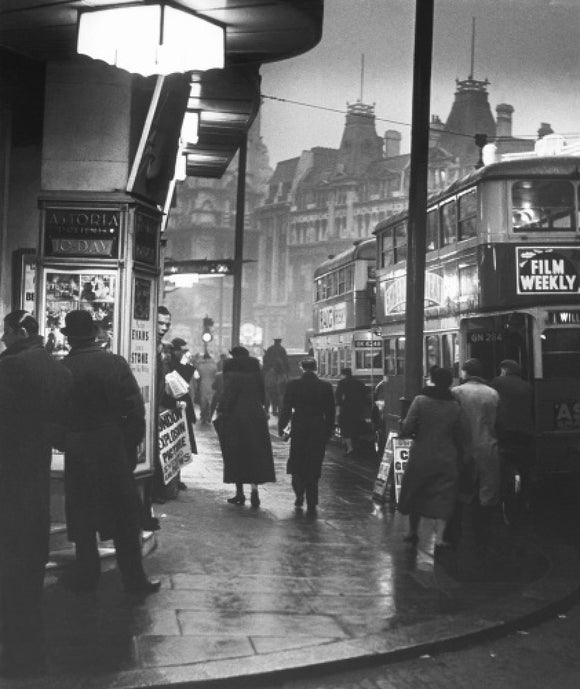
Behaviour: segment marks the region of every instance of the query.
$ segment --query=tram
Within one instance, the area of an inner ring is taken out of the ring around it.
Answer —
[[[535,388],[535,406],[537,465],[541,473],[580,472],[580,147],[568,147],[559,137],[538,142],[535,152],[498,156],[493,147],[484,149],[484,165],[429,199],[427,209],[427,244],[425,280],[423,370],[425,377],[433,364],[451,368],[458,378],[461,363],[472,356],[481,360],[488,380],[498,374],[500,361],[506,357],[519,361],[524,376]],[[387,377],[385,399],[387,431],[397,429],[405,368],[405,316],[407,237],[407,212],[383,220],[375,229],[377,256],[376,280],[377,284],[376,324],[382,336],[385,373]]]

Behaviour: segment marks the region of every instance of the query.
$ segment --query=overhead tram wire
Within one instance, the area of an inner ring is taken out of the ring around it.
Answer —
[[[261,98],[279,102],[291,104],[343,115],[348,113],[342,109],[319,105],[265,94],[261,94]],[[407,127],[411,127],[411,123],[375,116],[376,121]],[[516,139],[529,139],[533,140],[537,139],[537,133],[532,134],[514,134],[509,138]],[[446,134],[473,139],[473,135],[462,132],[450,130],[445,130]],[[561,133],[561,135],[570,138],[580,138],[580,132]]]

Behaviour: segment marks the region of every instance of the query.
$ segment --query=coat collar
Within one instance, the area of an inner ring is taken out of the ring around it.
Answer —
[[[89,343],[80,345],[75,347],[70,350],[67,356],[74,356],[82,354],[93,353],[99,352],[103,351],[102,347],[97,343],[93,341]]]
[[[41,335],[37,335],[26,338],[22,338],[18,340],[0,354],[0,357],[3,358],[16,355],[28,349],[43,347],[44,343]]]

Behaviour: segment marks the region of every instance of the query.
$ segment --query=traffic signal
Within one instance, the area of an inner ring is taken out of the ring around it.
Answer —
[[[214,320],[206,315],[203,319],[203,325],[202,340],[205,344],[209,344],[213,339],[213,332]]]

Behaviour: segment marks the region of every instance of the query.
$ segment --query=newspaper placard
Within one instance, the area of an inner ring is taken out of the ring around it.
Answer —
[[[396,432],[389,432],[384,448],[373,490],[373,499],[385,502],[388,482],[392,472],[393,464],[393,439],[397,437]]]
[[[192,461],[190,444],[186,418],[185,409],[179,408],[174,410],[165,410],[159,414],[159,457],[163,475],[164,484],[166,485],[176,476],[183,466]]]
[[[394,470],[395,492],[395,500],[398,505],[400,495],[402,479],[403,477],[409,456],[409,451],[413,441],[411,438],[403,438],[395,437],[393,440],[393,456]]]

